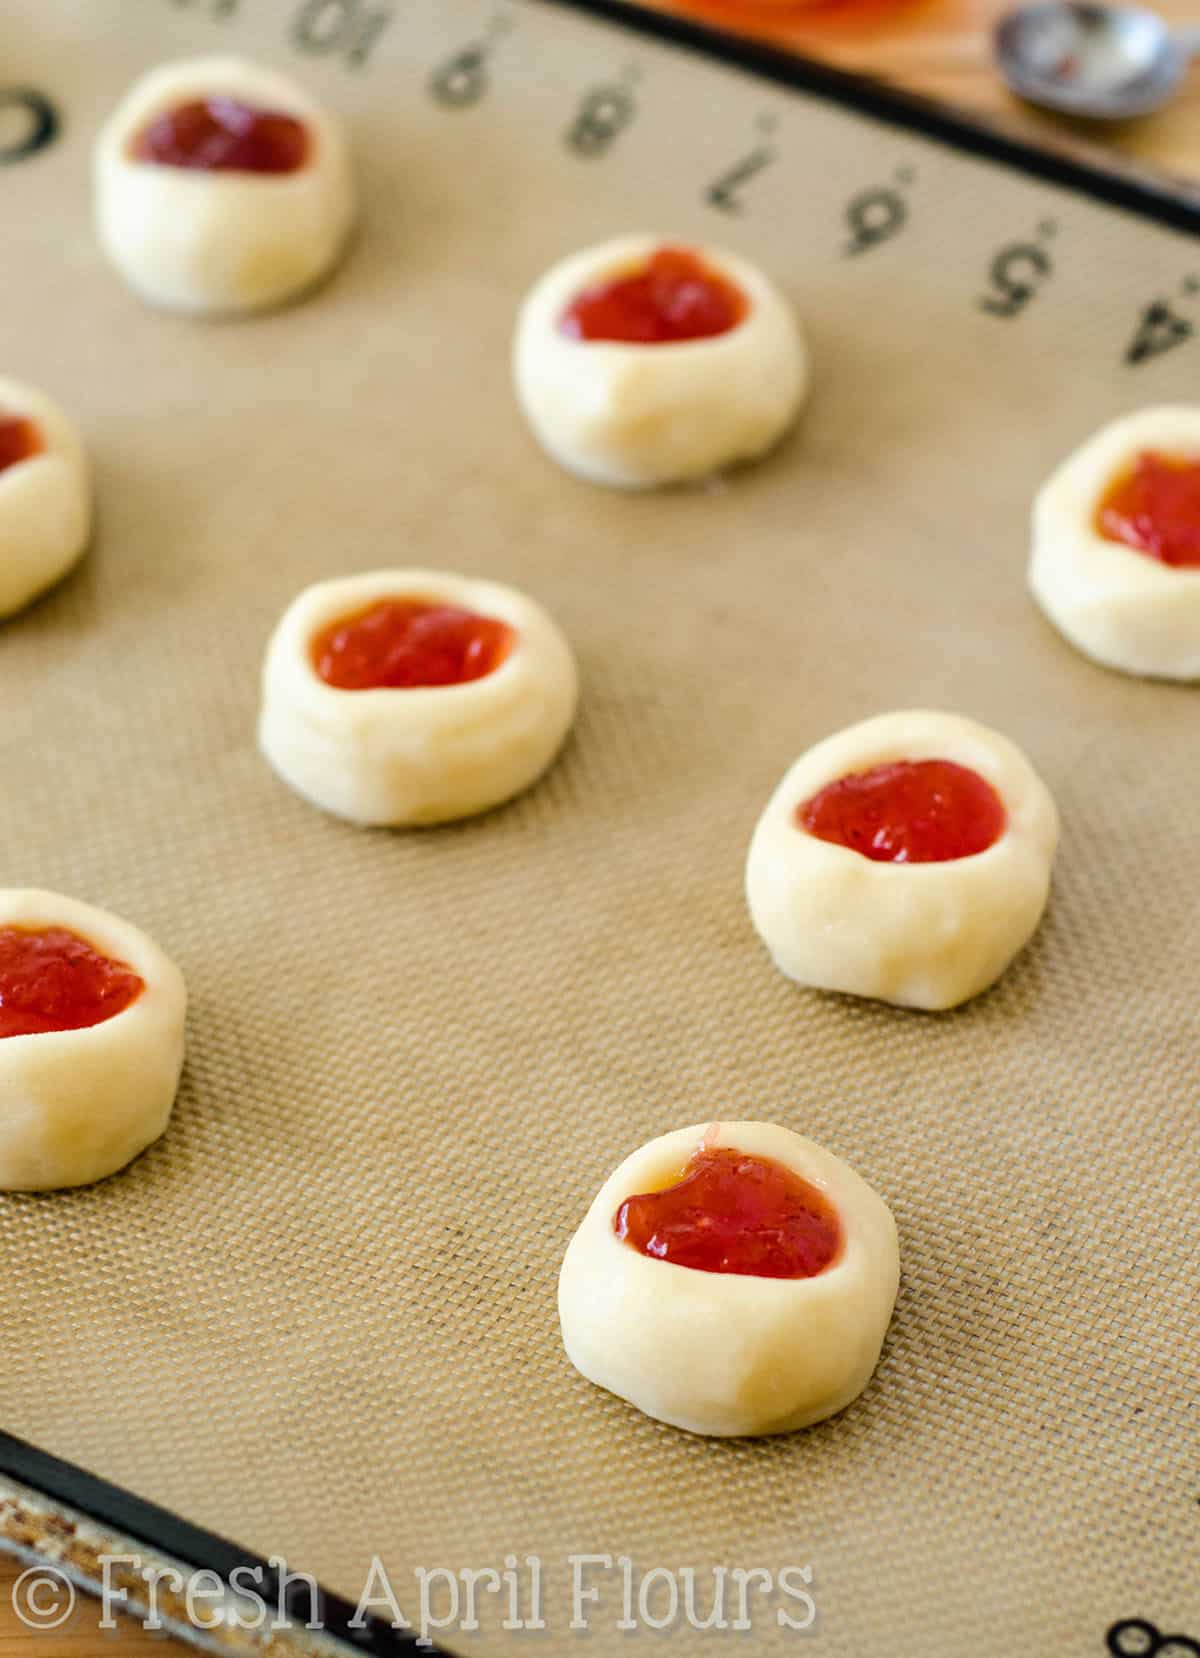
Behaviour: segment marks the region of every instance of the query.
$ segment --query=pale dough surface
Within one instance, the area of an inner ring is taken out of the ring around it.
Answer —
[[[792,308],[760,269],[735,254],[708,246],[695,249],[703,261],[742,290],[750,308],[741,322],[724,334],[703,340],[652,344],[576,340],[560,331],[560,319],[573,300],[593,285],[635,272],[668,238],[631,234],[582,251],[557,263],[537,281],[520,308],[513,349],[513,372],[517,397],[541,445],[564,467],[592,481],[634,489],[691,480],[761,455],[777,441],[793,421],[803,401],[809,380],[807,348]]]
[[[79,935],[99,951],[136,971],[145,987],[126,1009],[100,1024],[75,1030],[0,1038],[0,1190],[47,1190],[88,1184],[116,1172],[162,1134],[170,1117],[183,1061],[186,994],[182,973],[149,937],[129,923],[101,909],[55,893],[33,889],[0,889],[0,925],[30,928],[61,927]]]
[[[1200,459],[1200,404],[1149,408],[1117,420],[1098,431],[1056,469],[1035,499],[1029,582],[1033,595],[1051,622],[1081,651],[1104,665],[1137,675],[1185,680],[1200,679],[1200,569],[1172,568],[1154,558],[1101,535],[1095,527],[1096,507],[1112,481],[1145,451],[1157,451],[1173,457]]]
[[[290,78],[235,57],[212,56],[163,65],[139,79],[101,129],[93,151],[94,218],[102,248],[132,288],[152,304],[197,313],[235,313],[267,308],[293,298],[317,282],[338,260],[355,216],[355,195],[346,140],[341,123]],[[187,169],[138,160],[130,154],[131,141],[156,116],[184,101],[227,94],[257,107],[293,115],[309,129],[310,153],[301,169],[281,175]]]
[[[573,653],[557,624],[537,602],[506,585],[427,570],[385,570],[319,583],[303,591],[289,606],[268,644],[263,670],[259,740],[262,751],[276,772],[302,796],[336,815],[367,825],[426,825],[469,816],[499,804],[531,785],[552,762],[571,727],[579,685]],[[328,685],[315,673],[310,643],[322,628],[386,598],[427,600],[456,606],[506,622],[517,633],[511,652],[491,674],[459,685],[402,689],[345,690]]]
[[[862,1391],[875,1368],[896,1298],[899,1273],[898,1239],[891,1212],[875,1191],[842,1160],[791,1130],[757,1121],[693,1125],[658,1137],[627,1157],[602,1186],[565,1252],[557,1298],[564,1343],[571,1362],[586,1378],[627,1400],[655,1419],[696,1433],[721,1436],[776,1434],[809,1425],[843,1408]],[[840,1253],[826,1270],[810,1279],[782,1279],[695,1270],[646,1256],[616,1236],[613,1218],[625,1198],[672,1184],[702,1142],[778,1161],[820,1189],[839,1214],[843,1237]]]
[[[0,378],[0,414],[26,416],[38,426],[45,448],[39,453],[0,471],[0,618],[13,614],[66,574],[80,559],[89,541],[91,526],[91,490],[89,466],[83,443],[73,422],[52,398],[39,390],[15,380]]]
[[[958,715],[918,710],[885,714],[848,728],[808,749],[787,772],[758,821],[747,858],[746,891],[753,923],[781,972],[803,984],[930,1010],[948,1009],[978,994],[995,981],[1034,933],[1046,904],[1059,824],[1053,798],[1024,755],[1003,735]],[[997,790],[1008,816],[1005,830],[993,845],[974,856],[936,863],[878,863],[848,848],[818,839],[797,826],[794,811],[829,783],[887,762],[942,758],[973,769]]]

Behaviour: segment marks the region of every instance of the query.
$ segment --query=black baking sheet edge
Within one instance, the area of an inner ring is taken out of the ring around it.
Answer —
[[[1200,235],[1200,206],[1151,184],[1108,173],[1080,161],[1044,151],[924,99],[877,82],[667,14],[647,11],[621,0],[541,0],[548,4],[565,6],[745,70],[780,85],[836,103],[893,126],[915,132],[1041,180],[1194,235]],[[276,1574],[262,1558],[161,1508],[0,1430],[0,1472],[39,1494],[194,1570],[212,1570],[226,1582],[236,1567],[261,1568],[261,1591],[270,1603]],[[418,1644],[414,1636],[368,1615],[363,1629],[350,1629],[354,1606],[322,1589],[320,1611],[325,1632],[372,1658],[405,1658],[417,1651],[453,1658],[446,1647]]]
[[[279,1572],[259,1556],[9,1434],[0,1429],[0,1474],[94,1523],[99,1529],[119,1534],[153,1553],[167,1556],[190,1570],[212,1570],[227,1586],[236,1568],[253,1570],[255,1590],[273,1611],[279,1604]],[[434,1658],[453,1658],[448,1649],[429,1641],[420,1644],[414,1632],[393,1629],[387,1621],[365,1613],[362,1628],[350,1627],[357,1608],[347,1601],[319,1587],[315,1613],[323,1633],[372,1658],[411,1658],[414,1653],[434,1654]],[[310,1595],[301,1585],[294,1612],[299,1626],[310,1618]],[[291,1571],[303,1571],[303,1563],[289,1562]]]
[[[564,6],[753,73],[781,85],[841,105],[885,123],[921,134],[963,151],[1194,235],[1200,234],[1200,199],[1191,201],[1165,177],[1161,186],[1046,150],[916,94],[740,36],[728,34],[672,14],[650,11],[624,0],[540,0],[545,4]]]

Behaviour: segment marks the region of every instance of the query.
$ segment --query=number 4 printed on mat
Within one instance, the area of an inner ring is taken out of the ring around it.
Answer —
[[[1194,323],[1179,312],[1169,300],[1160,299],[1152,302],[1144,310],[1136,330],[1125,352],[1125,362],[1133,367],[1169,350],[1194,334]]]

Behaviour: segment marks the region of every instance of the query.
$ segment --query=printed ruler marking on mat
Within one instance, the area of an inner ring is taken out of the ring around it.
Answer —
[[[1035,238],[1008,243],[996,253],[989,268],[988,278],[992,291],[979,300],[980,308],[989,314],[1002,318],[1017,317],[1040,291],[1053,273],[1054,263],[1045,245],[1057,232],[1057,225],[1048,219],[1038,226]]]
[[[707,187],[703,197],[712,206],[731,215],[742,214],[746,205],[743,193],[751,180],[772,164],[777,156],[777,149],[769,142],[777,128],[777,119],[773,113],[767,111],[760,114],[754,122],[754,132],[758,141],[750,151],[742,156]]]
[[[302,0],[286,24],[287,41],[302,54],[333,58],[350,72],[363,70],[395,17],[391,6],[371,0]],[[1047,244],[1059,233],[1057,222],[1044,218],[1030,235],[1001,245],[993,257],[985,277],[985,291],[968,301],[985,314],[1007,321],[1019,318],[1055,277],[1059,263]],[[584,87],[562,134],[569,152],[588,161],[602,161],[636,120],[641,68],[632,58],[610,78]],[[498,47],[515,26],[511,6],[501,5],[491,10],[478,36],[431,65],[427,81],[428,94],[443,110],[458,111],[478,106],[492,89],[494,59]],[[912,196],[918,180],[914,166],[903,164],[886,181],[866,186],[851,197],[843,211],[842,257],[858,257],[881,247],[913,226]],[[698,187],[703,201],[729,217],[739,217],[753,210],[753,183],[783,160],[774,112],[764,110],[754,119],[750,142],[726,169]],[[0,166],[28,160],[54,142],[62,121],[52,97],[40,90],[19,86],[0,89]],[[1138,368],[1194,338],[1195,322],[1181,307],[1194,298],[1200,283],[1188,275],[1178,294],[1153,298],[1134,321],[1126,342],[1117,349],[1126,368]],[[223,25],[236,22],[248,0],[165,0],[172,10],[189,11]]]
[[[1195,330],[1195,323],[1178,309],[1179,304],[1194,300],[1200,289],[1200,279],[1190,274],[1182,283],[1178,296],[1159,297],[1149,303],[1143,311],[1125,352],[1125,364],[1136,366],[1163,354],[1191,338]]]
[[[24,161],[54,142],[60,130],[60,118],[55,104],[42,92],[29,87],[17,86],[0,88],[0,165]]]
[[[305,0],[294,17],[290,37],[300,50],[311,55],[336,55],[351,70],[361,70],[394,15],[389,7],[369,4],[364,0]]]
[[[1106,1650],[1116,1658],[1200,1658],[1200,1642],[1187,1635],[1161,1632],[1153,1622],[1139,1617],[1120,1620],[1108,1629],[1105,1639]]]
[[[513,29],[513,18],[507,9],[501,8],[495,12],[479,38],[454,52],[439,63],[430,74],[428,85],[430,96],[447,109],[466,109],[478,104],[487,94],[491,85],[490,67],[492,55],[501,42]]]
[[[898,167],[890,183],[868,187],[853,196],[845,208],[846,227],[851,234],[842,251],[848,257],[859,255],[890,240],[906,227],[909,221],[909,205],[906,193],[915,181],[915,169],[909,166]]]

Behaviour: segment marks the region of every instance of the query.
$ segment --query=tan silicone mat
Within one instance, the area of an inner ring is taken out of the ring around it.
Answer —
[[[3,369],[47,386],[78,412],[97,461],[100,532],[82,570],[0,634],[3,881],[76,893],[144,924],[183,965],[193,994],[184,1082],[170,1133],[123,1176],[70,1195],[0,1198],[0,1416],[11,1431],[355,1597],[376,1554],[412,1615],[416,1567],[477,1568],[541,1556],[546,1632],[503,1634],[495,1598],[448,1645],[467,1653],[655,1651],[668,1636],[620,1633],[620,1578],[599,1573],[588,1638],[569,1630],[572,1552],[674,1569],[811,1567],[816,1649],[835,1657],[1100,1654],[1112,1620],[1141,1614],[1162,1629],[1197,1629],[1197,878],[1197,692],[1110,675],[1072,653],[1025,596],[1027,506],[1044,472],[1100,421],[1141,404],[1195,395],[1196,344],[1126,358],[1151,303],[1188,311],[1197,244],[1114,209],[568,11],[518,1],[500,20],[474,0],[407,0],[353,59],[370,7],[26,0],[6,9],[10,62],[63,106],[62,140],[1,173]],[[553,1288],[563,1245],[610,1166],[650,1135],[709,1115],[770,1118],[812,1135],[851,1161],[892,1203],[902,1236],[903,1289],[880,1369],[864,1396],[836,1420],[786,1440],[711,1444],[657,1426],[575,1376],[560,1351]],[[748,922],[740,885],[747,840],[765,798],[798,750],[849,721],[905,704],[956,709],[1000,727],[1027,750],[1059,799],[1065,830],[1049,913],[1036,941],[993,992],[953,1016],[921,1016],[793,988],[773,971]],[[262,643],[288,598],[312,579],[389,563],[438,565],[514,580],[557,614],[577,648],[585,687],[576,732],[556,769],[520,803],[458,828],[411,834],[356,831],[308,808],[270,775],[253,744]],[[539,454],[514,408],[506,356],[516,300],[547,262],[579,245],[637,226],[731,243],[771,269],[808,322],[817,373],[803,427],[769,462],[703,489],[629,497],[577,483]],[[102,263],[88,226],[87,150],[97,123],[137,72],[173,54],[247,50],[298,73],[350,119],[365,199],[361,235],[337,277],[307,303],[259,321],[205,326],[145,310]],[[1034,240],[1052,268],[1011,316],[982,308],[997,250]],[[850,258],[847,202],[879,185],[905,193],[904,229]],[[753,1635],[674,1632],[671,1651],[791,1650],[799,1639],[755,1596]],[[481,37],[492,42],[483,97],[454,107],[430,95],[430,72]],[[608,146],[570,143],[584,97],[619,82],[635,113]],[[704,194],[767,124],[775,154],[728,213]]]

